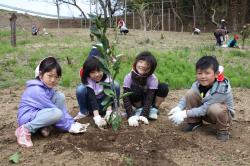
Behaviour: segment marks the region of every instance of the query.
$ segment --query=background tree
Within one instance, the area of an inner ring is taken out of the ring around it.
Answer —
[[[71,5],[76,7],[81,13],[84,18],[87,19],[85,12],[83,10],[78,4],[76,0],[58,0],[58,2]]]
[[[113,20],[114,22],[113,16],[115,12],[121,10],[122,8],[123,3],[119,0],[97,0],[101,7],[103,12],[103,15],[106,23],[109,19],[111,25],[112,23],[113,25]]]

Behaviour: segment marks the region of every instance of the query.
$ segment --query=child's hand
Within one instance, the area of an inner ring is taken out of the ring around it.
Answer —
[[[186,110],[182,110],[184,111],[179,111],[174,113],[173,115],[169,116],[169,120],[176,125],[177,125],[181,124],[184,120],[186,117],[187,119],[187,115]]]
[[[82,133],[86,131],[88,126],[89,126],[89,123],[85,124],[81,124],[81,123],[76,122],[72,124],[69,130],[70,133],[76,133],[74,134],[81,133]]]
[[[134,115],[136,116],[131,116],[128,120],[129,126],[136,126],[134,127],[139,126],[139,121],[138,123],[139,117],[139,116]]]
[[[105,117],[104,117],[107,122],[109,121],[112,111],[112,109],[110,109],[106,111]],[[112,116],[112,120],[114,120],[116,116],[115,115],[114,113]]]
[[[103,118],[99,115],[93,117],[95,124],[99,127],[105,126],[107,124],[104,118]]]
[[[146,117],[142,116],[138,116],[134,115],[136,116],[131,116],[128,120],[129,126],[136,126],[134,127],[139,126],[139,119],[141,122],[142,120],[144,124],[149,124],[148,119]]]
[[[146,124],[150,124],[149,123],[147,118],[143,116],[139,116],[139,120],[143,121],[145,125]]]
[[[178,112],[182,111],[180,107],[177,106],[173,108],[173,110],[172,108],[168,114],[169,116],[175,114],[177,112]]]

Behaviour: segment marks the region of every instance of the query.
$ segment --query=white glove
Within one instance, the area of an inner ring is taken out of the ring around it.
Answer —
[[[139,116],[139,120],[143,121],[145,125],[146,124],[150,124],[149,123],[147,118],[143,116]]]
[[[139,116],[134,115],[136,116],[131,116],[128,120],[129,126],[136,126],[134,127],[139,126],[139,121],[138,123],[139,117]]]
[[[173,108],[173,110],[172,108],[168,114],[169,116],[175,114],[177,112],[178,112],[182,111],[180,107],[177,106]]]
[[[112,111],[113,110],[107,110],[104,118],[106,118],[104,119],[108,122],[110,118]],[[112,114],[112,120],[114,120],[116,116],[115,114]]]
[[[131,116],[128,120],[129,126],[136,126],[134,127],[139,126],[139,119],[141,122],[142,120],[144,124],[149,124],[148,119],[146,117],[142,116],[138,116],[134,115],[136,116]]]
[[[88,126],[89,126],[89,123],[85,124],[81,124],[81,123],[76,122],[72,124],[69,130],[70,133],[76,133],[74,134],[81,133],[82,133],[86,131]]]
[[[187,119],[187,115],[186,110],[182,110],[184,111],[179,111],[174,113],[173,115],[169,116],[169,120],[176,125],[177,125],[181,124],[184,120],[186,117]]]
[[[105,126],[107,124],[104,118],[103,118],[99,115],[93,117],[95,124],[99,127]]]

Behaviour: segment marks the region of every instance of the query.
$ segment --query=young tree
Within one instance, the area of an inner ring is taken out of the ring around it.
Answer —
[[[108,124],[110,124],[114,130],[117,130],[120,125],[121,121],[121,117],[120,112],[118,106],[119,100],[116,93],[114,85],[114,81],[116,77],[119,72],[120,66],[120,59],[121,55],[115,55],[115,45],[110,46],[109,40],[106,36],[107,24],[103,21],[102,21],[100,16],[89,14],[90,18],[94,24],[90,29],[92,34],[96,36],[98,43],[94,45],[98,50],[100,54],[100,56],[96,57],[100,62],[102,71],[109,76],[112,81],[111,83],[103,83],[105,82],[99,83],[105,86],[104,92],[106,95],[106,97],[101,104],[104,106],[104,109],[108,108],[109,106],[114,105],[114,108],[108,121]],[[132,93],[127,93],[122,95],[121,95],[120,99],[130,94]]]

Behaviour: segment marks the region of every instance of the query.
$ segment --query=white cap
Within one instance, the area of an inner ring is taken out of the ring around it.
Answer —
[[[37,67],[36,66],[35,73],[35,77],[36,79],[39,75],[39,70],[41,61]]]
[[[53,56],[49,56],[45,58],[40,61],[35,70],[35,77],[36,79],[39,75],[39,74],[40,70],[39,72],[40,65],[42,62],[43,61],[48,58],[50,57],[55,58]]]
[[[218,68],[219,73],[223,73],[224,71],[224,67],[223,66],[219,66],[219,70]]]

